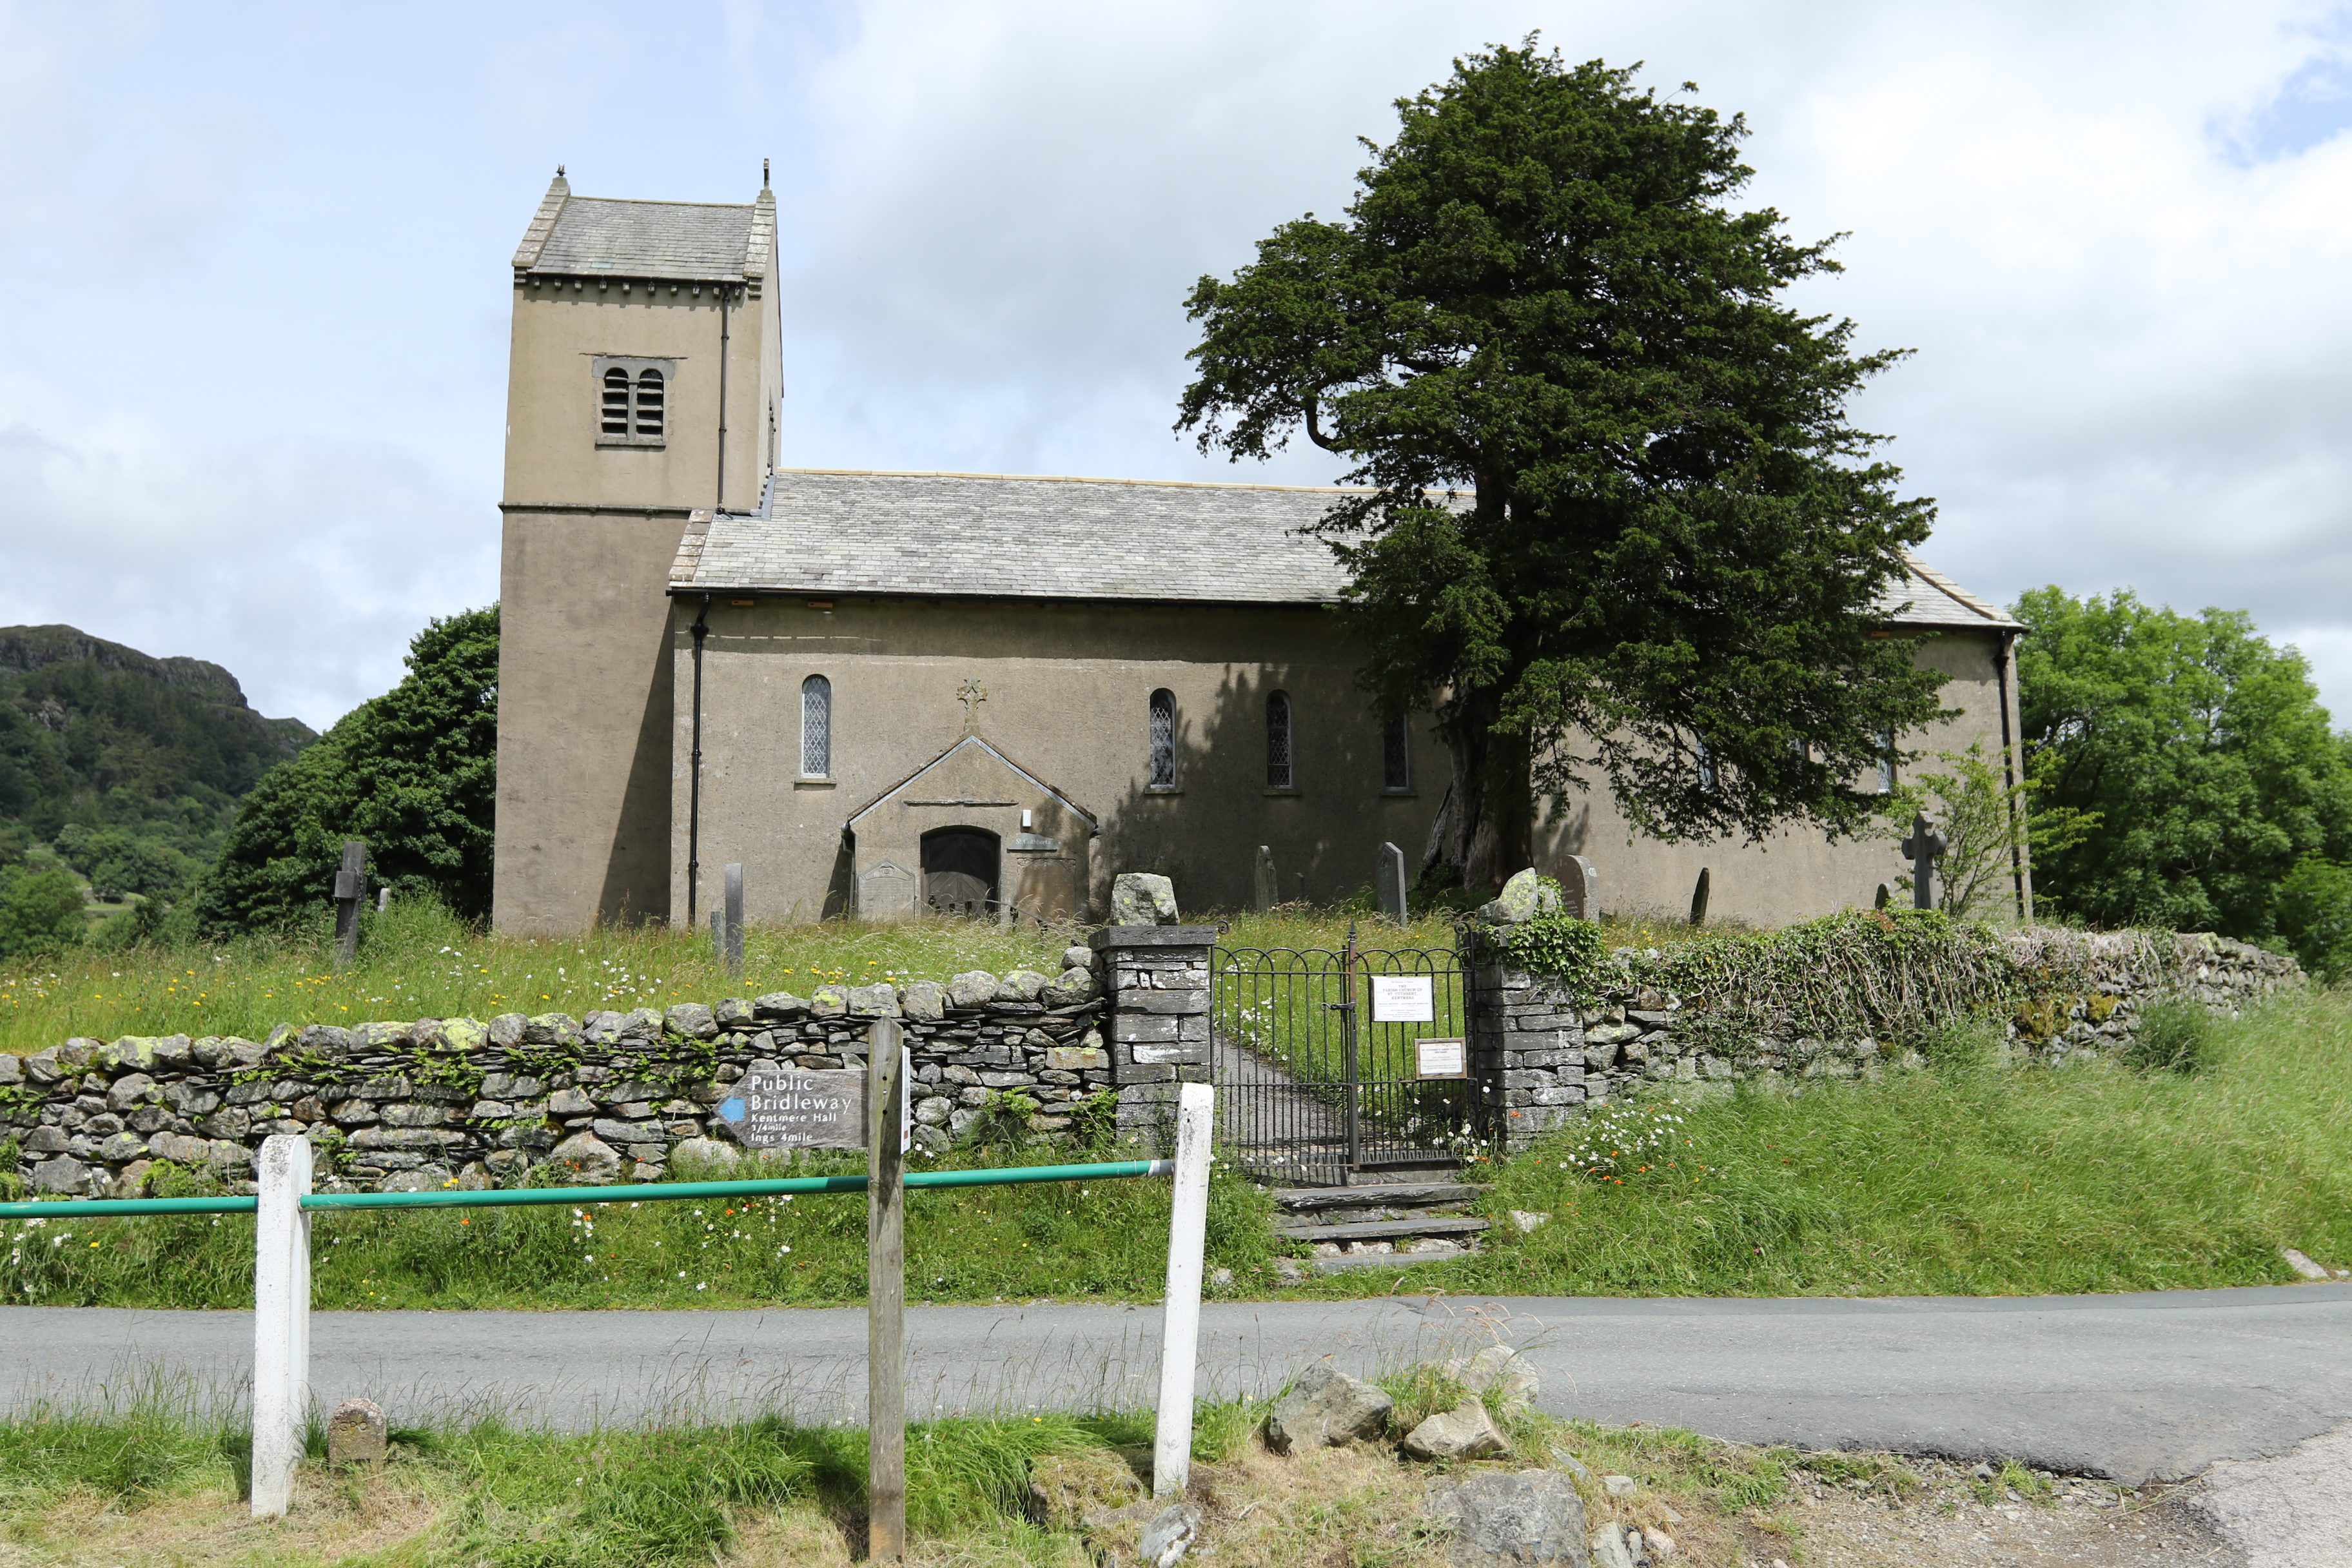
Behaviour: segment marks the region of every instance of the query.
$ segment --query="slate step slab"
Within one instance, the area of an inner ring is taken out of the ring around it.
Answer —
[[[1463,1183],[1434,1182],[1408,1184],[1383,1184],[1339,1187],[1286,1189],[1276,1193],[1276,1205],[1291,1213],[1301,1214],[1335,1209],[1373,1206],[1388,1208],[1440,1206],[1473,1203],[1485,1193],[1485,1187]]]
[[[1470,1216],[1422,1216],[1417,1218],[1330,1224],[1294,1224],[1279,1226],[1279,1233],[1287,1239],[1313,1242],[1335,1242],[1370,1240],[1391,1240],[1402,1237],[1467,1236],[1482,1233],[1491,1228],[1489,1221]]]

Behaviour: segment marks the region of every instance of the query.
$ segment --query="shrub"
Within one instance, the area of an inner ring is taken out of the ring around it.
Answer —
[[[2352,977],[2352,868],[2335,864],[2315,854],[2305,857],[2279,886],[2276,907],[2278,931],[2308,973],[2330,984]]]
[[[84,900],[79,884],[70,873],[59,868],[0,875],[0,958],[20,958],[52,954],[79,944],[83,938]]]

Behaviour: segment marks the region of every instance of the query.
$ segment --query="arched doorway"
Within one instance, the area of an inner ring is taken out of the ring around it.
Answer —
[[[981,918],[993,913],[999,888],[1000,846],[998,835],[977,827],[957,826],[932,830],[921,836],[920,849],[924,906],[933,912]]]

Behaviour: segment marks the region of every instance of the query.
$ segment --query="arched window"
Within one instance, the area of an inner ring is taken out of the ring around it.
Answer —
[[[1383,790],[1401,793],[1411,790],[1411,739],[1410,721],[1407,715],[1400,713],[1390,717],[1383,725]]]
[[[1265,704],[1266,737],[1266,787],[1273,789],[1289,789],[1294,787],[1292,730],[1293,710],[1291,700],[1286,691],[1276,690],[1268,694]]]
[[[602,401],[602,433],[608,436],[625,437],[630,434],[630,376],[625,369],[616,366],[604,372]]]
[[[829,679],[822,675],[810,675],[802,685],[803,703],[800,772],[805,777],[830,777],[831,710],[831,690]]]
[[[659,437],[663,433],[666,382],[661,371],[647,367],[637,376],[635,417],[635,435]]]
[[[1150,768],[1148,787],[1154,789],[1172,789],[1176,786],[1175,703],[1171,690],[1161,689],[1151,692],[1149,706],[1150,744]]]
[[[1895,754],[1894,731],[1889,730],[1881,732],[1878,738],[1879,754],[1877,764],[1877,793],[1887,795],[1895,791],[1896,780]]]

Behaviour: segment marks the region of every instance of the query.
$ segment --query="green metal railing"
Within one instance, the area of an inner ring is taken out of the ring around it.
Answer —
[[[434,1189],[417,1192],[310,1194],[299,1200],[305,1211],[393,1208],[446,1208],[736,1198],[793,1194],[863,1193],[869,1184],[864,1174],[766,1179],[494,1190]],[[910,1190],[1173,1175],[1174,1161],[1152,1160],[1095,1163],[906,1173],[902,1184]],[[252,1196],[205,1196],[140,1199],[58,1199],[0,1204],[0,1218],[99,1217],[155,1215],[255,1213],[259,1200]]]

